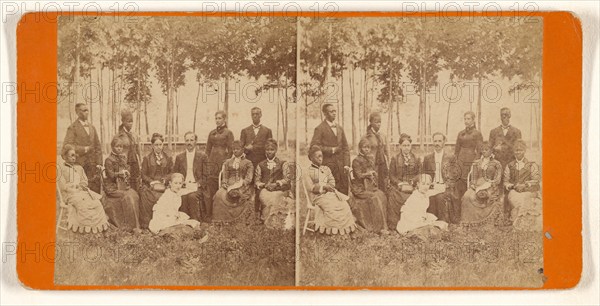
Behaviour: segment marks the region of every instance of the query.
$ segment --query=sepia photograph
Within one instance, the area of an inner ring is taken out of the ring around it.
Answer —
[[[543,19],[534,17],[472,17],[414,17],[382,18],[301,18],[299,24],[299,107],[298,164],[303,174],[298,198],[300,239],[297,271],[301,286],[340,287],[541,287],[544,281],[542,239],[541,91]]]
[[[296,18],[180,16],[176,17],[140,16],[119,19],[115,16],[61,16],[58,20],[58,74],[57,163],[58,167],[56,228],[57,256],[54,281],[56,285],[262,286],[293,286],[295,282],[296,190]]]

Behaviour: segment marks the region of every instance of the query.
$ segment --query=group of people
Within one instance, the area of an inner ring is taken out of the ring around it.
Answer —
[[[422,237],[447,229],[449,223],[467,226],[511,226],[520,231],[533,231],[541,229],[540,169],[537,164],[525,158],[526,144],[521,138],[521,131],[510,124],[511,113],[509,108],[501,108],[501,125],[490,131],[488,140],[484,141],[482,134],[475,126],[475,114],[469,111],[464,114],[465,129],[459,132],[453,154],[446,152],[446,135],[439,132],[432,134],[433,151],[420,159],[413,153],[411,136],[402,133],[399,140],[400,152],[390,159],[386,137],[381,134],[381,115],[375,112],[370,115],[366,134],[360,139],[358,155],[350,162],[350,149],[342,127],[336,121],[336,108],[330,104],[323,104],[322,109],[325,120],[315,128],[308,154],[311,163],[304,183],[309,195],[309,199],[315,207],[315,230],[329,234],[345,234],[353,232],[358,226],[368,231],[387,234],[391,231]]]
[[[260,123],[262,115],[261,109],[256,107],[251,110],[252,125],[242,130],[239,140],[235,140],[232,131],[227,128],[227,114],[222,111],[216,112],[215,119],[217,127],[208,134],[205,153],[197,147],[198,136],[192,132],[185,133],[185,151],[172,158],[163,148],[165,140],[163,135],[155,132],[150,139],[151,151],[142,158],[139,137],[133,133],[133,114],[123,110],[118,133],[111,140],[111,151],[102,164],[102,151],[97,131],[88,121],[88,106],[80,102],[75,108],[78,119],[69,126],[64,141],[62,153],[63,162],[59,163],[59,174],[58,187],[68,208],[67,217],[68,228],[80,232],[101,232],[113,226],[127,231],[140,232],[146,229],[155,234],[159,234],[186,227],[198,228],[201,222],[234,222],[245,216],[248,222],[248,210],[254,210],[256,218],[255,222],[272,227],[280,226],[276,221],[295,212],[293,190],[295,170],[293,164],[277,157],[278,143],[273,139],[271,130]]]

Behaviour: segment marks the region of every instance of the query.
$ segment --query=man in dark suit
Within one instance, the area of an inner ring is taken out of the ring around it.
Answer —
[[[253,107],[251,110],[252,124],[241,131],[240,139],[241,145],[244,149],[246,158],[252,162],[254,168],[256,168],[260,162],[266,159],[265,148],[266,140],[272,138],[272,131],[260,123],[262,115],[261,109],[257,107]],[[258,194],[256,194],[255,205],[255,212],[259,220],[260,218],[260,203],[258,200]],[[254,177],[252,182],[254,184]]]
[[[325,119],[320,125],[316,127],[311,141],[310,146],[317,145],[321,147],[323,155],[323,165],[329,167],[334,177],[336,184],[336,189],[341,192],[347,195],[349,182],[345,173],[345,168],[350,166],[350,155],[348,143],[342,127],[335,122],[336,116],[336,110],[332,104],[323,104],[322,109]]]
[[[510,124],[511,113],[510,109],[505,107],[501,109],[501,125],[491,130],[489,136],[489,142],[493,149],[495,158],[501,163],[503,170],[509,162],[515,159],[514,154],[514,147],[516,140],[521,139],[521,131]]]
[[[514,149],[517,140],[521,140],[521,131],[510,124],[511,112],[509,108],[505,107],[501,109],[501,125],[495,128],[490,131],[489,140],[490,145],[492,146],[495,158],[501,163],[503,170],[511,161],[515,160]],[[509,216],[511,208],[506,197],[504,198],[504,208],[505,216]],[[505,177],[502,177],[500,185],[503,185]],[[504,187],[501,191],[505,192]]]
[[[212,216],[212,202],[209,198],[206,189],[206,174],[205,169],[207,165],[207,155],[203,152],[197,149],[197,136],[192,132],[186,132],[184,136],[186,147],[186,151],[177,155],[175,158],[173,172],[182,174],[184,177],[184,186],[181,191],[182,195],[182,205],[179,210],[188,214],[194,220],[209,222]]]
[[[88,122],[88,117],[89,111],[88,106],[84,103],[77,103],[75,109],[78,119],[71,124],[67,130],[63,145],[69,144],[74,146],[77,156],[76,162],[82,166],[88,179],[88,187],[96,193],[100,193],[100,175],[97,166],[102,164],[102,153],[99,138],[94,126]]]
[[[455,188],[455,183],[460,177],[460,169],[453,155],[449,154],[444,151],[446,136],[440,132],[436,132],[432,136],[434,151],[424,157],[422,167],[422,173],[432,176],[434,189],[444,190],[445,191],[429,198],[430,204],[427,211],[435,215],[440,220],[450,223],[458,223],[460,220],[460,207],[461,203]]]
[[[254,167],[255,167],[262,161],[266,159],[265,152],[266,139],[272,138],[272,131],[260,123],[262,113],[261,108],[255,107],[251,109],[252,125],[249,126],[241,131],[240,140],[241,144],[244,149],[246,158],[252,162]]]

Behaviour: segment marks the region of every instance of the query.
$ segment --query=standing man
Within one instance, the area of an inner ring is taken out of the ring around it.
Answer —
[[[445,148],[446,136],[440,132],[436,132],[432,136],[434,151],[424,157],[422,167],[422,173],[430,175],[433,178],[434,188],[443,192],[429,198],[430,204],[427,211],[433,214],[440,220],[450,223],[457,223],[460,221],[461,205],[456,189],[456,182],[460,177],[460,169],[453,155],[446,153],[444,149]]]
[[[121,113],[121,119],[122,123],[118,129],[118,136],[123,142],[123,152],[127,157],[127,162],[130,167],[130,174],[129,181],[130,187],[139,193],[139,188],[141,184],[141,165],[139,137],[132,132],[133,122],[133,114],[128,110],[123,110]]]
[[[262,115],[261,109],[257,107],[253,107],[251,110],[252,125],[249,126],[241,131],[240,140],[241,146],[243,147],[246,158],[252,162],[254,168],[256,168],[260,162],[266,159],[265,150],[266,140],[272,138],[272,131],[260,123]],[[255,212],[256,216],[260,221],[260,210],[261,206],[258,197],[258,193],[256,193],[255,202]],[[254,185],[254,177],[251,185]]]
[[[88,122],[88,117],[89,111],[88,106],[84,103],[77,103],[75,109],[78,119],[69,126],[63,144],[63,146],[68,144],[74,146],[77,156],[76,163],[82,166],[88,179],[88,187],[96,193],[100,193],[100,178],[97,166],[102,164],[102,153],[99,138],[94,126]]]
[[[212,202],[209,198],[206,190],[207,186],[206,182],[207,178],[205,167],[208,163],[207,156],[204,152],[197,150],[197,135],[190,131],[185,133],[184,137],[186,146],[185,152],[178,154],[175,158],[173,172],[182,174],[184,177],[184,186],[181,190],[182,196],[182,205],[180,210],[188,214],[193,219],[200,221],[209,222],[212,216]]]
[[[240,140],[241,144],[244,149],[245,156],[253,163],[254,167],[262,161],[266,159],[265,148],[266,140],[272,137],[272,131],[260,123],[262,112],[260,108],[254,106],[251,110],[252,125],[249,126],[241,131]]]
[[[508,163],[515,159],[514,154],[514,146],[517,140],[521,139],[521,131],[510,124],[511,112],[509,108],[505,107],[501,109],[501,125],[491,130],[489,136],[489,142],[493,149],[495,158],[499,161],[504,169]]]
[[[337,190],[347,195],[349,182],[345,173],[345,168],[350,166],[350,155],[348,143],[342,127],[335,122],[336,116],[336,110],[332,104],[327,103],[322,106],[322,111],[326,119],[320,125],[316,127],[311,141],[310,146],[317,145],[322,148],[323,158],[323,165],[329,167],[335,180]]]
[[[489,140],[490,145],[492,146],[495,158],[501,163],[503,170],[511,161],[515,160],[515,155],[514,151],[516,142],[521,139],[521,131],[510,124],[511,112],[509,108],[505,107],[501,109],[501,125],[495,128],[490,131]],[[504,198],[504,210],[505,216],[509,216],[511,208],[506,197]],[[506,178],[502,177],[500,185],[504,184]]]

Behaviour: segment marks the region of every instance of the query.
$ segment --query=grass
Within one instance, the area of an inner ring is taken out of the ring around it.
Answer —
[[[55,266],[55,284],[60,285],[152,285],[175,286],[293,286],[295,282],[295,229],[287,230],[271,229],[263,225],[254,225],[253,208],[248,208],[245,218],[235,223],[224,225],[202,223],[201,228],[208,233],[208,241],[200,243],[201,236],[196,233],[183,234],[179,237],[154,235],[147,231],[135,234],[113,229],[101,234],[79,234],[62,230],[57,233],[57,246]],[[293,149],[288,153],[284,152],[281,157],[293,161]]]
[[[510,227],[496,227],[492,225],[478,228],[469,228],[451,224],[448,231],[428,241],[422,241],[415,237],[410,238],[394,233],[386,235],[364,232],[358,232],[349,236],[330,236],[308,232],[300,238],[299,261],[298,271],[301,275],[299,285],[305,286],[400,287],[541,287],[544,281],[543,268],[542,232],[516,232]],[[299,224],[303,224],[306,216],[306,199],[303,192],[299,193]],[[309,164],[307,156],[301,156],[298,162],[304,170]]]
[[[294,286],[295,273],[295,236],[294,231],[273,230],[261,225],[248,225],[244,222],[227,225],[201,224],[210,237],[205,243],[200,244],[197,236],[191,235],[175,238],[168,236],[156,236],[147,231],[137,235],[117,230],[112,230],[104,234],[77,234],[61,230],[57,238],[57,246],[62,250],[55,263],[55,283],[77,285],[168,285],[193,286]]]

